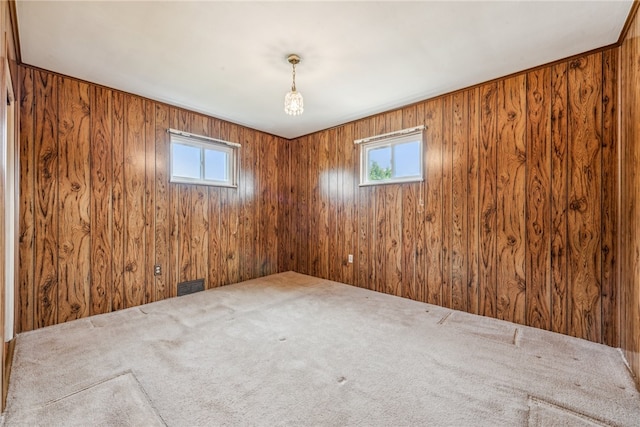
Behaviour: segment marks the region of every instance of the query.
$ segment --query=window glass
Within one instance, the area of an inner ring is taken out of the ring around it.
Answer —
[[[226,152],[213,150],[205,150],[205,163],[204,177],[206,180],[225,181],[228,175],[227,165],[228,161],[228,155]]]
[[[173,158],[173,175],[177,177],[182,177],[196,179],[200,177],[200,149],[192,146],[176,143],[174,143],[172,152]]]
[[[231,187],[237,187],[237,156],[239,145],[216,140],[211,141],[205,140],[200,140],[196,137],[189,137],[181,135],[171,134],[171,157],[170,161],[171,167],[171,182],[198,184]]]
[[[394,136],[361,143],[361,171],[360,175],[361,185],[370,185],[401,182],[419,181],[423,179],[423,150],[422,131],[410,133],[406,135]]]
[[[408,177],[421,175],[420,141],[413,141],[405,143],[394,145],[394,169],[393,167],[394,177]]]

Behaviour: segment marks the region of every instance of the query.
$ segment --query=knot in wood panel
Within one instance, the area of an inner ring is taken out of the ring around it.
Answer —
[[[581,59],[577,59],[575,60],[574,60],[569,63],[569,68],[572,69],[582,68],[583,64],[583,60]]]
[[[513,236],[508,236],[507,239],[507,244],[510,246],[515,246],[515,245],[517,242],[516,238]]]
[[[587,205],[586,201],[584,197],[577,199],[573,199],[570,204],[570,209],[576,211],[578,211],[582,213],[586,211],[586,207]]]
[[[65,241],[65,242],[61,244],[60,248],[63,253],[64,254],[68,254],[73,253],[74,249],[74,247],[72,243],[68,241]]]
[[[71,185],[71,191],[78,192],[82,188],[80,184],[76,182],[72,182]]]
[[[128,272],[135,272],[137,269],[137,265],[135,261],[130,261],[132,262],[128,262],[125,266],[125,271]]]

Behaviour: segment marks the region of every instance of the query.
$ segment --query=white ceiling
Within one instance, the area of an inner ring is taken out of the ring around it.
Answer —
[[[278,1],[274,2],[108,1],[16,1],[22,59],[24,63],[187,108],[287,138],[296,137],[586,51],[616,42],[633,1],[577,1],[367,2],[332,2]],[[304,95],[305,113],[294,118],[283,113],[283,99],[291,84],[291,67],[285,59],[288,53],[297,53],[303,58],[297,69],[296,87]]]

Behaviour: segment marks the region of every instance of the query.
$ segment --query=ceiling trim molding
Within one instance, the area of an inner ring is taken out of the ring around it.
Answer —
[[[18,25],[16,5],[16,0],[8,0],[9,17],[11,25],[14,44],[14,48],[16,59],[17,64],[22,64],[19,32]]]
[[[617,42],[617,46],[621,46],[625,39],[633,21],[635,19],[638,9],[640,5],[640,0],[634,0],[624,25],[620,34],[620,36]]]

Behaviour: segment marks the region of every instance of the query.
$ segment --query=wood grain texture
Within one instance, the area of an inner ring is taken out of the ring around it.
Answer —
[[[425,257],[426,271],[425,275],[426,283],[426,298],[427,302],[438,305],[443,305],[442,234],[443,220],[442,197],[442,118],[443,104],[441,99],[427,102],[424,113],[424,120],[426,128],[426,137],[425,147],[426,155],[424,211],[424,218]]]
[[[569,192],[574,185],[580,187],[577,161],[582,162],[584,149],[576,144],[580,136],[599,133],[610,141],[615,130],[605,120],[615,116],[608,98],[615,86],[615,74],[607,63],[615,54],[610,49],[599,56],[583,56],[588,72],[570,70],[570,60],[552,65],[353,122],[353,134],[329,130],[291,141],[292,177],[300,177],[291,197],[297,266],[301,273],[335,271],[334,262],[342,263],[343,254],[327,254],[323,240],[345,252],[349,233],[357,244],[353,268],[356,285],[397,295],[399,282],[402,296],[565,333],[581,318],[586,324],[599,323],[603,333],[585,338],[607,343],[606,334],[614,334],[616,307],[611,305],[616,289],[605,289],[605,279],[611,284],[615,260],[608,257],[607,249],[616,233],[615,204],[615,147],[607,154],[608,145],[603,142],[601,153],[582,170],[596,182],[588,196],[591,216],[601,215],[602,238],[583,252],[582,262],[595,272],[601,271],[603,285],[597,296],[602,301],[600,318],[596,316],[597,306],[569,304],[581,291],[574,282],[579,259],[569,241],[569,230],[577,230],[575,218],[571,219]],[[397,129],[426,124],[424,152],[425,182],[412,184],[350,187],[343,182],[337,196],[329,179],[329,196],[319,183],[337,169],[351,170],[356,178],[359,171],[359,150],[348,163],[342,156],[357,139]],[[323,138],[336,139],[338,157],[323,159],[317,148]],[[329,235],[318,217],[327,202],[338,223],[329,227]],[[352,231],[344,214],[351,207],[357,225]],[[584,87],[602,94],[601,99],[588,94],[582,101]],[[575,119],[590,110],[591,118],[583,123]],[[600,125],[592,118],[601,113]],[[595,249],[603,253],[597,259]]]
[[[497,273],[496,269],[497,259],[496,251],[497,215],[496,185],[497,163],[496,151],[497,103],[497,83],[492,83],[480,87],[480,121],[481,125],[480,138],[479,186],[480,190],[479,201],[480,227],[479,233],[480,245],[479,287],[480,301],[479,313],[491,317],[497,317]]]
[[[155,181],[155,257],[154,262],[165,268],[163,273],[155,277],[155,295],[154,300],[158,301],[170,297],[171,280],[168,267],[170,258],[169,249],[170,232],[169,213],[169,180],[170,176],[169,163],[169,135],[166,131],[169,126],[169,109],[166,105],[155,104]]]
[[[479,277],[480,251],[479,238],[480,240],[479,180],[480,112],[480,92],[479,87],[468,91],[469,115],[468,127],[469,133],[467,152],[467,176],[468,184],[466,201],[468,216],[468,230],[466,235],[467,253],[467,309],[469,313],[479,314],[480,292]]]
[[[205,279],[205,288],[210,287],[207,282],[209,267],[208,247],[209,217],[208,186],[196,185],[190,186],[191,198],[191,215],[192,219],[191,228],[191,245],[189,251],[193,268],[193,277],[199,279]],[[192,113],[189,117],[191,132],[200,135],[209,136],[210,129],[207,116]]]
[[[525,166],[527,151],[525,142],[526,120],[526,75],[522,75],[498,82],[498,112],[497,121],[498,125],[497,162],[497,234],[496,238],[497,250],[497,318],[525,324],[525,247],[525,200],[527,196],[525,189]]]
[[[243,189],[242,196],[242,218],[241,222],[244,230],[244,237],[242,243],[245,258],[242,263],[240,274],[242,279],[250,277],[254,277],[257,273],[258,259],[258,220],[260,211],[260,207],[254,191],[258,188],[259,178],[250,173],[258,168],[259,155],[256,151],[258,142],[245,131],[242,144],[240,181]]]
[[[602,106],[602,53],[570,61],[568,71],[569,133],[568,142],[571,155],[569,159],[568,173],[571,184],[568,189],[568,199],[569,207],[568,216],[569,272],[568,283],[571,318],[569,334],[578,337],[600,342],[601,338],[601,253],[600,243],[601,223],[601,172],[602,150],[601,146]]]
[[[57,76],[40,71],[34,71],[36,107],[34,116],[35,136],[34,144],[35,156],[35,183],[36,189],[35,222],[35,231],[34,235],[35,245],[35,277],[34,290],[37,300],[34,324],[34,328],[56,324],[58,320],[58,231],[58,190],[57,186],[58,172],[58,109]]]
[[[622,285],[619,290],[620,304],[620,340],[626,359],[636,376],[636,383],[640,388],[640,256],[640,183],[640,145],[637,143],[640,139],[640,19],[637,13],[631,22],[626,36],[619,51],[620,73],[620,116],[621,120],[620,133],[620,155],[621,161],[620,180],[620,213],[618,249],[620,268],[620,276],[619,281]],[[605,70],[605,76],[611,75]]]
[[[551,211],[551,129],[550,125],[551,109],[551,73],[547,67],[527,74],[527,154],[526,159],[527,179],[526,192],[527,196],[526,211],[527,223],[526,272],[526,296],[527,324],[538,328],[550,330],[551,326]]]
[[[618,258],[617,254],[618,212],[618,183],[619,179],[618,162],[618,71],[618,49],[603,51],[603,75],[602,98],[603,102],[602,129],[602,225],[601,236],[602,266],[602,342],[610,346],[620,347],[620,320],[618,303],[619,297],[618,284]]]
[[[34,144],[35,133],[34,126],[35,109],[34,70],[21,68],[20,73],[21,78],[20,117],[20,185],[19,228],[19,259],[18,284],[16,306],[17,315],[16,328],[17,333],[29,331],[34,329],[35,305],[34,285],[35,251],[35,213],[37,197],[35,189],[35,176],[36,170]]]
[[[113,96],[113,130],[112,135],[113,185],[112,205],[113,213],[112,241],[113,279],[112,310],[119,310],[125,308],[125,285],[124,281],[125,249],[125,219],[124,190],[125,186],[124,167],[124,148],[125,114],[124,95],[114,91]]]
[[[620,342],[633,365],[638,340],[627,329],[635,330],[637,289],[619,289],[624,277],[615,278],[622,261],[621,275],[637,267],[629,249],[617,241],[624,229],[632,237],[636,212],[630,206],[618,213],[615,193],[634,186],[617,185],[617,152],[630,163],[619,178],[635,183],[634,147],[616,147],[615,107],[619,99],[615,89],[618,79],[633,96],[637,91],[627,78],[638,75],[630,64],[617,76],[615,51],[609,50],[503,79],[290,141],[152,101],[89,84],[90,154],[82,168],[89,164],[91,220],[91,252],[83,261],[102,284],[109,270],[97,255],[101,244],[111,238],[111,295],[90,284],[89,310],[114,310],[175,295],[177,282],[204,274],[208,288],[287,269],[351,283],[362,287],[519,322],[606,343]],[[20,324],[34,328],[58,322],[58,313],[69,311],[58,303],[58,295],[68,295],[70,283],[58,283],[59,231],[72,226],[58,214],[62,194],[68,197],[68,187],[61,186],[58,154],[61,117],[74,116],[58,91],[60,76],[23,66],[23,86],[34,88],[21,107],[23,154],[33,171],[22,169],[27,188],[32,181],[33,219],[21,221],[21,236],[31,236],[32,243],[21,242],[21,259],[28,260],[21,274]],[[169,140],[166,127],[190,130],[241,143],[239,188],[235,189],[169,183]],[[352,140],[425,123],[424,182],[359,188],[359,149]],[[156,263],[163,265],[163,275],[154,277],[149,269]],[[632,107],[623,112],[628,124],[637,119]],[[109,156],[113,164],[104,182],[99,172],[107,168]],[[635,136],[633,127],[624,130],[624,141]],[[98,219],[111,203],[111,219]],[[106,140],[106,151],[99,150],[98,138]],[[632,190],[625,190],[628,201],[636,197]],[[638,51],[629,43],[626,56]],[[348,254],[354,254],[354,264],[345,261]]]
[[[460,92],[453,95],[452,126],[452,137],[451,141],[452,155],[451,184],[451,264],[451,287],[452,303],[451,307],[457,310],[468,311],[467,282],[467,263],[468,209],[467,205],[468,195],[468,160],[467,151],[469,146],[468,133],[469,129],[468,118],[468,92]]]
[[[125,237],[124,254],[124,297],[125,307],[133,307],[144,303],[145,287],[146,246],[145,231],[145,136],[145,100],[132,96],[124,96],[125,109],[124,160],[124,208],[126,212],[124,224]]]
[[[567,197],[568,177],[568,158],[569,154],[568,139],[567,104],[567,63],[551,66],[552,89],[551,137],[552,141],[551,178],[553,185],[551,189],[552,208],[551,213],[551,263],[552,287],[551,298],[552,303],[551,314],[551,331],[567,334],[568,329],[568,261],[567,224],[568,201]]]
[[[91,101],[91,164],[91,187],[90,192],[91,202],[90,225],[91,235],[91,253],[90,314],[99,314],[111,311],[112,289],[112,242],[113,210],[112,206],[113,180],[112,172],[113,168],[111,144],[112,120],[113,107],[112,102],[112,94],[110,90],[94,86]]]
[[[21,99],[21,178],[20,265],[18,299],[18,328],[24,331],[94,314],[109,312],[175,296],[178,281],[204,278],[207,288],[239,281],[242,268],[244,280],[277,272],[281,245],[279,241],[280,187],[293,182],[287,175],[281,180],[272,178],[280,163],[279,153],[290,154],[282,139],[216,119],[52,73],[20,66],[20,89],[24,95]],[[171,183],[169,165],[170,144],[169,127],[230,140],[252,147],[251,151],[238,150],[243,173],[237,189]],[[152,271],[155,264],[161,265],[162,274],[156,277]]]
[[[442,215],[442,244],[441,248],[442,260],[441,266],[442,270],[441,276],[442,280],[441,290],[442,294],[442,305],[452,309],[452,285],[451,280],[452,264],[451,266],[452,259],[451,255],[453,219],[452,205],[453,201],[452,194],[453,188],[452,171],[453,167],[452,136],[454,118],[453,113],[453,95],[443,97],[442,129],[441,158],[442,186],[442,201],[441,205]]]
[[[402,246],[403,242],[402,237],[402,220],[403,216],[402,205],[402,185],[393,184],[384,186],[385,192],[385,210],[388,220],[386,225],[385,242],[386,261],[385,259],[386,273],[385,288],[387,293],[398,296],[403,294]],[[402,130],[402,110],[398,109],[387,114],[385,118],[386,122],[385,127],[391,131]]]
[[[417,213],[416,204],[416,198],[419,193],[419,188],[422,183],[413,183],[408,185],[402,186],[402,199],[400,209],[402,216],[401,224],[402,236],[401,270],[402,276],[402,296],[411,299],[418,300],[420,297],[416,281],[415,268],[416,270],[416,217]],[[417,106],[413,105],[402,110],[402,128],[405,129],[417,126]]]
[[[279,235],[278,230],[278,201],[279,183],[276,175],[273,171],[277,170],[280,164],[278,156],[278,139],[271,135],[264,135],[263,161],[261,164],[261,169],[265,175],[262,185],[263,191],[263,213],[266,217],[264,233],[265,239],[263,246],[265,251],[263,259],[263,267],[259,275],[267,275],[276,273],[278,270],[277,262],[278,256],[278,239]],[[268,174],[272,176],[266,176]]]
[[[227,260],[227,276],[228,280],[225,284],[230,284],[238,282],[240,275],[241,241],[240,207],[239,206],[240,200],[237,188],[226,188],[227,203],[226,208],[228,224],[227,229],[228,233]],[[233,142],[240,141],[240,131],[239,126],[228,122],[224,122],[221,127],[223,139]],[[261,255],[267,250],[263,247],[259,247],[258,251]]]
[[[155,233],[156,227],[155,206],[156,188],[156,161],[155,150],[156,146],[155,137],[156,132],[155,113],[155,105],[151,102],[145,102],[144,121],[145,165],[144,169],[145,173],[144,184],[144,230],[145,258],[143,267],[144,271],[144,288],[143,303],[149,303],[155,301],[156,293],[156,283],[154,272],[156,245]]]
[[[66,283],[67,285],[58,287],[58,321],[63,322],[88,316],[89,312],[91,258],[90,213],[90,161],[90,116],[89,85],[66,78],[58,79],[59,107],[58,163],[59,170],[58,179],[59,202],[57,207],[59,220],[58,283]]]

